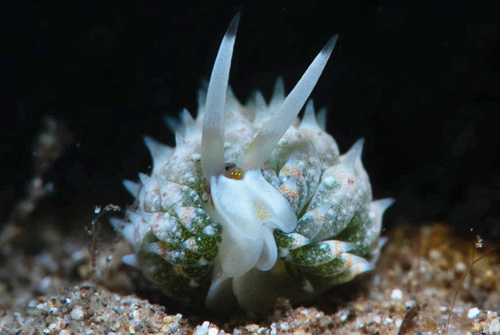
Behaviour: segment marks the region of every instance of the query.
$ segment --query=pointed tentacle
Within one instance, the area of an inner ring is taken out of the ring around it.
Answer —
[[[259,168],[262,163],[267,159],[289,127],[293,122],[309,96],[317,82],[332,52],[339,35],[335,35],[329,40],[325,46],[313,61],[295,87],[283,102],[279,108],[262,128],[256,137],[242,156],[238,165],[247,170]]]
[[[283,77],[279,76],[278,77],[274,86],[273,94],[270,101],[269,106],[269,110],[274,110],[278,108],[284,100],[285,98],[285,90]]]
[[[238,12],[231,22],[223,39],[216,58],[209,83],[205,108],[202,137],[201,158],[201,163],[204,175],[209,181],[211,176],[220,174],[224,168],[224,149],[223,145],[224,131],[224,115],[229,74],[233,50],[240,15]]]
[[[327,111],[326,107],[321,107],[323,108],[320,108],[316,115],[316,120],[318,125],[321,130],[326,131],[326,121]]]
[[[346,154],[344,154],[341,158],[341,162],[347,166],[351,167],[351,165],[354,170],[354,165],[357,160],[361,160],[361,158],[364,142],[364,138],[359,138],[353,145]]]

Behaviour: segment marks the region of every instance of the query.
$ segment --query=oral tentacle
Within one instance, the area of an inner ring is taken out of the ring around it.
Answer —
[[[293,122],[302,108],[315,86],[332,52],[339,35],[334,35],[327,43],[311,64],[297,84],[278,109],[261,129],[246,151],[240,158],[238,165],[242,167],[246,170],[257,169],[267,159],[274,149],[279,141]]]
[[[223,237],[220,247],[220,260],[222,277],[234,277],[242,275],[255,266],[257,262],[265,268],[272,266],[276,260],[277,248],[273,238],[265,238],[262,229],[278,229],[288,233],[295,229],[297,219],[293,210],[285,198],[263,178],[260,170],[252,170],[246,172],[242,180],[236,180],[228,178],[223,175],[217,177],[213,176],[211,182],[211,189],[218,221],[223,225]]]
[[[234,45],[240,15],[238,12],[232,20],[223,39],[217,55],[208,86],[203,125],[201,149],[201,164],[204,175],[207,180],[212,176],[219,175],[223,172],[224,166],[224,116],[229,75]]]

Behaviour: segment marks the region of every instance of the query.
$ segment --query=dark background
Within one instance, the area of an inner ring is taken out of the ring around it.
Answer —
[[[81,229],[81,219],[91,215],[93,206],[111,203],[124,206],[133,202],[121,185],[123,178],[135,180],[138,172],[149,172],[150,159],[141,137],[146,134],[171,145],[174,138],[163,124],[163,115],[175,115],[185,106],[194,114],[196,108],[196,92],[202,77],[208,77],[222,36],[232,16],[240,9],[242,15],[236,43],[230,82],[237,96],[244,101],[251,90],[258,87],[268,99],[277,75],[284,75],[287,90],[291,89],[329,37],[336,33],[341,35],[332,57],[312,95],[317,106],[328,106],[328,128],[344,153],[358,137],[366,137],[364,163],[370,175],[375,198],[394,197],[398,202],[387,212],[385,227],[403,223],[419,224],[432,221],[448,221],[467,234],[480,233],[498,239],[500,235],[500,159],[497,151],[500,120],[500,44],[498,18],[500,5],[491,1],[230,1],[143,1],[139,2],[65,1],[12,2],[0,6],[0,90],[2,106],[0,160],[0,218],[4,221],[15,201],[23,196],[26,184],[32,175],[32,145],[44,115],[52,115],[65,122],[75,136],[75,142],[47,175],[45,180],[55,183],[55,192],[43,202],[40,211],[50,213],[67,229]]]

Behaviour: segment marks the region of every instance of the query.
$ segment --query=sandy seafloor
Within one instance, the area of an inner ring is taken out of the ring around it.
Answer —
[[[0,205],[0,334],[211,334],[223,333],[248,334],[443,334],[456,295],[448,334],[500,334],[500,283],[499,248],[492,250],[468,271],[471,262],[487,250],[499,242],[499,173],[498,137],[500,91],[498,3],[493,1],[356,1],[352,2],[290,1],[210,1],[111,2],[95,1],[17,1],[1,8],[0,17],[3,53],[1,142]],[[268,98],[277,75],[283,75],[289,91],[323,44],[335,33],[340,33],[339,43],[313,95],[317,107],[328,105],[329,132],[333,134],[344,152],[361,135],[367,138],[364,156],[376,198],[395,197],[394,216],[387,212],[383,235],[389,237],[375,271],[350,284],[334,289],[317,300],[292,306],[284,299],[277,302],[275,309],[260,316],[244,315],[225,317],[183,308],[162,296],[134,269],[120,263],[120,256],[129,252],[124,242],[116,245],[110,265],[105,265],[115,238],[103,219],[104,234],[98,246],[96,279],[91,278],[90,238],[83,229],[93,220],[92,206],[115,202],[123,206],[133,200],[118,192],[122,178],[136,180],[138,171],[147,171],[150,159],[139,138],[145,133],[171,145],[161,118],[176,115],[184,107],[196,112],[195,94],[200,76],[208,77],[226,24],[238,9],[243,11],[230,82],[239,99],[244,99],[253,87],[260,87]],[[66,122],[70,131],[61,131],[61,124],[49,118],[33,149],[34,132],[47,114]],[[476,234],[483,229],[484,248],[476,250]],[[423,223],[431,218],[456,223],[457,230],[445,223]],[[26,195],[23,188],[31,179],[30,188]],[[53,198],[45,197],[52,188]]]
[[[83,234],[67,237],[60,236],[58,241],[43,251],[32,254],[8,244],[2,246],[0,273],[0,334],[211,334],[443,334],[455,296],[456,300],[452,313],[448,334],[500,334],[500,263],[497,249],[487,253],[482,259],[474,264],[461,289],[460,284],[467,272],[472,258],[477,260],[491,245],[485,239],[483,248],[476,249],[477,240],[460,238],[450,225],[436,223],[419,227],[401,226],[388,232],[389,240],[383,250],[376,270],[354,282],[332,290],[318,299],[303,305],[291,306],[286,299],[279,300],[273,310],[261,316],[249,315],[219,316],[200,311],[183,309],[154,291],[149,292],[143,288],[150,286],[134,269],[120,263],[119,256],[129,251],[122,241],[113,248],[114,256],[110,263],[105,265],[110,249],[102,247],[98,255],[96,265],[96,280],[91,280],[91,265],[89,250],[90,239]],[[111,237],[104,236],[100,245],[111,245]],[[159,302],[153,304],[148,297]]]

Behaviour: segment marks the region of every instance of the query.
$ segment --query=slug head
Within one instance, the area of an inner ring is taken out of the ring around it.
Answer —
[[[212,282],[207,299],[207,305],[229,287],[229,278],[240,278],[254,268],[264,271],[270,270],[275,265],[278,255],[277,246],[272,233],[275,228],[287,233],[292,232],[297,227],[297,218],[294,210],[282,194],[265,180],[261,172],[261,165],[268,159],[280,140],[296,118],[317,82],[331,54],[338,36],[333,36],[313,61],[295,87],[261,129],[245,151],[235,162],[224,162],[224,117],[231,61],[239,18],[239,12],[232,20],[220,46],[208,86],[203,123],[201,151],[201,163],[204,176],[209,182],[213,208],[208,208],[211,217],[222,225],[223,230],[217,258],[214,266]]]

